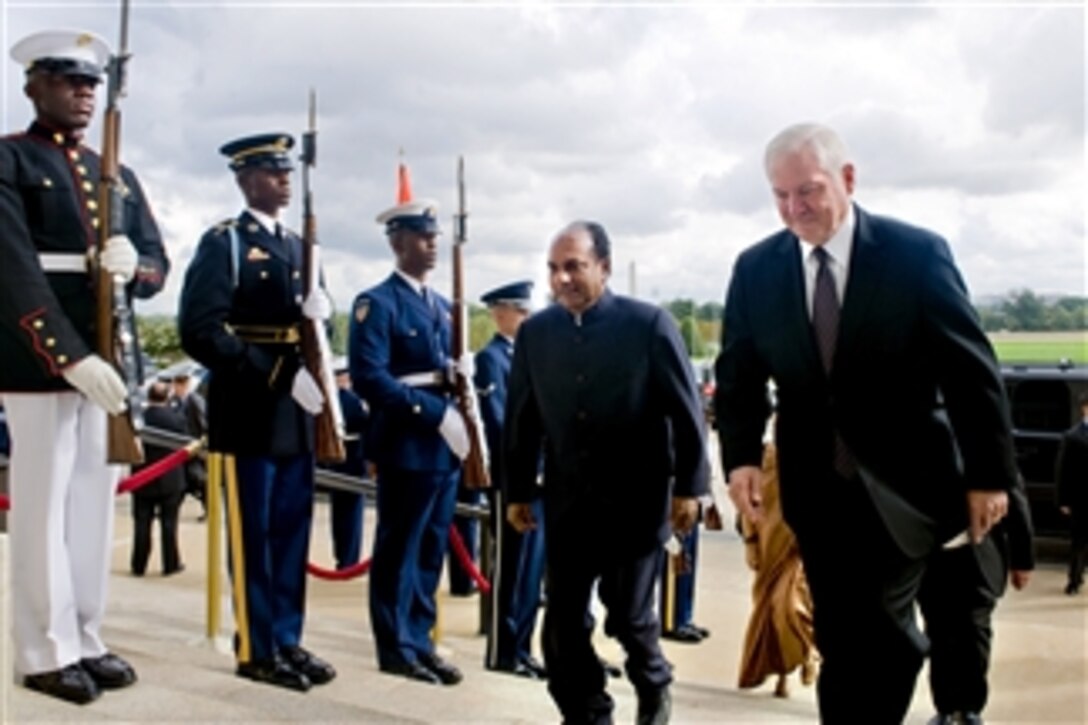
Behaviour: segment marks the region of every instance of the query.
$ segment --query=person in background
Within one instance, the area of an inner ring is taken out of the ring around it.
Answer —
[[[83,143],[111,49],[94,33],[71,30],[47,30],[21,39],[11,48],[11,56],[25,71],[24,93],[34,106],[35,119],[25,132],[0,139],[0,379],[13,449],[8,481],[15,506],[9,518],[13,633],[15,668],[26,687],[72,703],[85,704],[98,698],[102,690],[129,686],[138,680],[133,666],[107,648],[102,636],[112,552],[116,489],[123,467],[107,463],[107,415],[126,411],[127,390],[113,363],[96,354],[94,276],[88,266],[88,249],[94,247],[107,220],[98,205],[102,158]],[[127,299],[151,297],[162,289],[169,267],[161,236],[139,181],[131,169],[121,166],[120,179],[125,195],[120,213],[124,232],[108,237],[96,259],[112,280],[123,280]]]
[[[136,576],[144,576],[152,548],[151,530],[153,520],[158,517],[160,526],[162,572],[164,577],[184,571],[178,547],[178,523],[180,507],[186,491],[186,475],[183,467],[175,467],[151,482],[132,492],[132,509],[134,526],[131,571]],[[181,411],[169,405],[170,388],[164,383],[155,381],[148,390],[148,406],[144,412],[145,425],[186,436],[189,428]],[[155,463],[171,453],[172,449],[146,443],[145,448],[145,466]]]
[[[983,725],[982,714],[988,698],[988,676],[993,638],[992,615],[1009,582],[1016,591],[1026,588],[1035,565],[1032,520],[1021,477],[1017,487],[1009,492],[1009,514],[979,543],[945,547],[933,556],[924,576],[918,599],[925,626],[925,632],[931,642],[929,675],[930,693],[938,714],[930,721],[930,725]]]
[[[170,405],[182,412],[186,425],[186,435],[199,439],[207,434],[207,415],[205,398],[195,385],[191,367],[185,367],[175,374],[170,381],[172,388]],[[201,503],[202,512],[198,517],[198,521],[206,520],[207,513],[206,499],[207,471],[205,459],[200,456],[190,459],[186,464],[185,472],[186,482],[186,492]]]
[[[663,639],[684,643],[695,644],[709,638],[711,631],[694,623],[693,618],[695,599],[696,570],[699,550],[699,528],[698,522],[688,535],[675,537],[673,545],[665,549],[660,588],[659,610],[661,618]],[[701,500],[699,520],[704,520],[704,511],[709,511],[713,504]],[[675,553],[668,550],[674,547]]]
[[[1069,518],[1071,534],[1067,584],[1064,591],[1068,595],[1076,595],[1081,590],[1088,553],[1088,392],[1083,392],[1077,399],[1081,420],[1063,435],[1056,463],[1056,477],[1058,484],[1058,502],[1061,513]]]
[[[346,456],[343,462],[332,465],[330,469],[361,480],[367,476],[364,442],[368,417],[367,405],[353,391],[346,357],[341,357],[333,362],[345,431],[344,445]],[[337,570],[347,569],[360,561],[363,532],[364,498],[363,494],[330,487],[328,493],[330,506],[332,547]]]
[[[504,471],[502,456],[502,442],[508,381],[517,331],[531,312],[533,282],[521,281],[500,286],[482,295],[481,300],[488,308],[497,330],[491,340],[476,354],[474,380],[489,450],[492,486],[488,491],[491,506],[493,539],[495,544],[494,571],[489,574],[492,586],[491,615],[485,661],[486,668],[532,679],[546,679],[546,669],[530,652],[537,618],[544,572],[544,538],[543,513],[539,501],[534,504],[539,526],[535,529],[520,534],[505,518]]]
[[[659,647],[660,626],[654,611],[654,595],[661,562],[661,547],[674,531],[685,534],[695,525],[699,498],[710,490],[704,417],[687,354],[673,318],[661,308],[613,294],[606,286],[611,270],[611,242],[603,227],[595,222],[573,222],[557,233],[548,250],[548,270],[556,303],[526,320],[518,330],[510,376],[504,433],[507,518],[522,534],[539,525],[533,503],[543,498],[546,525],[547,595],[543,640],[549,691],[566,722],[611,723],[614,703],[606,690],[606,675],[592,644],[590,604],[595,584],[607,612],[604,631],[619,640],[627,653],[626,672],[638,695],[638,724],[660,725],[670,720],[672,668]],[[543,486],[538,483],[541,455],[545,458]]]
[[[228,538],[237,630],[235,640],[236,676],[301,692],[334,680],[337,670],[301,645],[305,613],[308,558],[314,494],[314,418],[325,406],[323,391],[304,365],[300,344],[303,320],[325,323],[332,309],[324,290],[316,288],[303,300],[303,239],[280,224],[280,212],[290,201],[293,164],[288,153],[295,141],[289,134],[269,133],[236,139],[220,147],[246,203],[245,210],[205,231],[186,274],[179,305],[178,324],[184,351],[209,371],[207,407],[209,450],[233,455],[234,471],[226,470]]]

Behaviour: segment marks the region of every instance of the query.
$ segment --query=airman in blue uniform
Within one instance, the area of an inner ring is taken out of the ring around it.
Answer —
[[[210,371],[207,404],[209,448],[234,455],[237,481],[227,472],[229,542],[242,542],[230,552],[237,625],[236,646],[238,676],[300,691],[332,680],[336,673],[332,667],[300,646],[305,607],[305,586],[314,489],[314,417],[325,404],[320,388],[304,366],[299,345],[302,319],[327,319],[329,304],[322,290],[303,300],[303,240],[278,222],[279,210],[289,203],[292,137],[285,134],[266,134],[239,139],[222,147],[247,202],[247,210],[205,232],[186,275],[180,301],[179,324],[183,349]]]
[[[429,271],[435,266],[438,228],[434,203],[419,201],[399,204],[380,215],[396,258],[396,270],[384,282],[360,294],[353,303],[349,340],[349,365],[354,388],[369,405],[371,417],[367,440],[367,452],[377,468],[377,525],[370,573],[369,604],[380,670],[433,684],[457,684],[462,673],[436,655],[430,636],[437,615],[435,595],[448,545],[448,530],[452,521],[461,464],[469,449],[464,421],[451,400],[449,381],[451,330],[450,303],[425,285]]]
[[[531,655],[531,645],[540,600],[544,569],[544,526],[521,533],[505,520],[506,500],[502,490],[503,472],[501,450],[508,381],[514,350],[514,339],[518,329],[531,310],[532,282],[524,281],[504,285],[483,295],[480,300],[488,306],[498,329],[492,339],[476,354],[474,380],[489,450],[493,452],[490,471],[493,486],[489,489],[496,555],[491,580],[492,588],[491,615],[485,664],[488,669],[507,672],[533,679],[542,679],[547,675],[543,665]],[[543,521],[542,503],[538,500],[533,503],[538,523]]]

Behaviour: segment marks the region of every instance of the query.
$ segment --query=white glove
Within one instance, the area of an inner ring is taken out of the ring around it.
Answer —
[[[461,374],[466,380],[473,381],[475,370],[475,358],[473,354],[466,352],[458,359],[449,363],[451,379]]]
[[[292,397],[303,409],[313,415],[317,415],[322,411],[325,400],[320,388],[315,380],[306,368],[301,368],[297,372],[292,385]]]
[[[317,321],[325,321],[331,317],[331,306],[327,294],[320,288],[314,288],[307,297],[302,306],[302,311],[304,316],[309,319]]]
[[[113,366],[97,355],[91,354],[62,370],[62,375],[69,384],[82,393],[93,403],[103,408],[112,416],[125,411],[127,392],[124,382]]]
[[[122,277],[125,283],[129,282],[135,275],[139,259],[137,252],[128,237],[124,235],[115,235],[108,239],[99,257],[99,262],[102,268],[112,275]]]
[[[460,412],[450,405],[446,410],[439,427],[439,433],[453,452],[463,462],[469,454],[471,445],[464,420]]]

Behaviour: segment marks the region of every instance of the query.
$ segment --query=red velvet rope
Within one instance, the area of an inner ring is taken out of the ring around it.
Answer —
[[[199,445],[178,449],[156,462],[140,470],[119,482],[117,489],[117,495],[131,492],[149,484],[153,480],[163,475],[167,472],[185,463],[195,452]],[[11,507],[11,499],[5,495],[0,495],[0,511],[9,511]]]
[[[462,568],[476,584],[478,589],[482,594],[487,595],[491,592],[490,582],[486,579],[475,565],[467,548],[457,529],[451,524],[449,531],[450,546]]]
[[[334,581],[343,581],[360,577],[368,573],[371,565],[371,559],[367,559],[346,568],[334,570],[321,567],[311,562],[307,563],[307,572],[314,577],[325,580]]]

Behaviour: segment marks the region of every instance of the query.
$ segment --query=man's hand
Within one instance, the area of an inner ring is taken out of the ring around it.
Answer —
[[[524,533],[528,531],[536,529],[537,523],[532,511],[532,505],[525,503],[512,503],[507,506],[506,516],[507,520],[514,528],[519,533]]]
[[[754,524],[762,518],[762,488],[763,476],[760,467],[748,465],[736,468],[729,472],[728,487],[729,496],[740,514]]]
[[[969,520],[969,533],[973,543],[978,544],[1000,520],[1004,518],[1007,513],[1008,505],[1008,494],[1004,491],[994,491],[972,490],[967,492]]]
[[[318,415],[322,411],[325,401],[324,397],[319,386],[307,369],[303,367],[298,370],[292,384],[292,397],[306,411],[313,415]]]
[[[439,427],[439,433],[456,456],[462,461],[466,460],[471,448],[471,444],[464,419],[460,412],[452,406],[448,406]]]
[[[124,382],[113,366],[97,355],[91,354],[64,368],[61,373],[67,382],[91,401],[113,415],[119,414],[125,410],[127,393]]]
[[[324,290],[318,287],[311,291],[302,305],[302,311],[304,316],[311,320],[322,322],[330,318],[332,311],[328,296]]]
[[[1062,514],[1066,516],[1070,516],[1072,512],[1070,506],[1059,506],[1059,510]]]
[[[695,497],[685,497],[673,496],[671,510],[671,519],[672,529],[679,534],[686,535],[693,529],[697,522],[699,511],[699,499]]]
[[[135,274],[139,259],[137,252],[128,237],[124,235],[116,235],[110,237],[106,242],[99,257],[99,265],[112,276],[120,276],[126,284],[132,280]]]
[[[1010,582],[1014,589],[1018,591],[1023,589],[1028,585],[1031,575],[1031,570],[1020,570],[1012,569],[1009,574]]]

